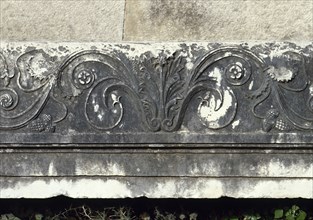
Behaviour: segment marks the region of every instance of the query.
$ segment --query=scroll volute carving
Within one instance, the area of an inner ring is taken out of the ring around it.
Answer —
[[[42,50],[35,50],[22,54],[16,61],[17,71],[12,70],[8,70],[3,56],[1,59],[0,65],[1,73],[1,80],[4,80],[4,86],[0,88],[0,102],[1,106],[0,111],[0,129],[4,130],[21,128],[27,125],[40,114],[49,98],[49,94],[53,84],[57,70],[56,68],[57,64],[53,61],[51,57]]]
[[[27,127],[29,132],[58,132],[58,124],[62,124],[63,130],[69,128],[79,132],[111,132],[124,133],[126,124],[130,123],[128,132],[140,130],[146,132],[165,132],[196,131],[187,123],[199,124],[202,130],[212,132],[218,129],[223,129],[227,132],[257,132],[307,130],[313,130],[313,89],[305,68],[303,54],[291,51],[284,51],[280,54],[277,53],[265,58],[255,54],[251,51],[240,47],[221,47],[205,54],[200,52],[191,62],[188,53],[184,50],[178,50],[173,53],[162,51],[157,53],[147,52],[137,56],[129,57],[119,52],[105,53],[93,50],[85,50],[69,55],[61,62],[58,57],[53,57],[42,50],[32,50],[21,55],[16,61],[17,72],[9,70],[4,56],[0,54],[0,130],[7,130]],[[291,98],[294,104],[289,104]],[[76,127],[71,124],[76,122]]]

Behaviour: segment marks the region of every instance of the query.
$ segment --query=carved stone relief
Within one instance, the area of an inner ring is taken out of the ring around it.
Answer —
[[[194,143],[197,139],[188,139],[187,135],[198,135],[207,137],[204,142],[219,142],[218,135],[228,138],[228,142],[235,142],[228,134],[239,137],[243,135],[296,134],[310,136],[313,128],[313,45],[298,46],[290,43],[280,44],[226,45],[200,44],[176,44],[174,49],[165,45],[147,45],[145,51],[145,45],[135,44],[115,45],[105,44],[94,46],[88,45],[83,48],[48,46],[39,45],[32,47],[14,45],[0,48],[0,135],[9,142],[11,133],[22,134],[31,138],[31,134],[50,133],[48,139],[55,134],[64,137],[78,136],[77,142],[120,142],[127,143],[138,142],[134,135],[146,136],[140,142],[157,142],[160,134],[173,138],[173,140]],[[98,140],[92,139],[93,135],[100,136],[105,134],[105,139]],[[31,141],[36,143],[36,138]]]

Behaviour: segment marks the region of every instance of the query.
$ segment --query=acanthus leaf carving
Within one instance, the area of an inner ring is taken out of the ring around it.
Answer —
[[[153,131],[162,130],[171,130],[171,127],[177,125],[179,116],[178,113],[181,107],[186,94],[185,84],[186,82],[186,67],[185,69],[186,61],[185,59],[178,50],[173,55],[169,56],[165,55],[164,52],[159,54],[157,58],[152,57],[150,53],[144,54],[140,57],[140,72],[138,73],[139,83],[139,93],[146,117]]]
[[[270,60],[264,60],[249,50],[238,47],[221,47],[198,57],[191,68],[187,68],[187,53],[182,50],[178,50],[173,53],[162,51],[156,54],[148,52],[132,58],[116,53],[105,53],[94,50],[86,50],[75,53],[67,57],[61,64],[42,50],[34,50],[21,55],[16,62],[18,72],[15,78],[14,70],[9,72],[4,56],[0,55],[0,79],[4,80],[0,89],[0,130],[16,129],[27,126],[33,132],[52,131],[44,126],[52,127],[64,120],[70,112],[76,112],[93,129],[101,131],[108,131],[115,129],[122,131],[124,124],[129,122],[125,118],[125,114],[136,115],[138,126],[150,132],[179,132],[183,124],[186,114],[192,114],[192,120],[196,123],[200,123],[206,129],[228,129],[235,119],[244,116],[245,112],[259,121],[259,129],[268,132],[274,129],[286,132],[297,130],[313,130],[313,89],[305,68],[303,55],[292,51],[288,51],[281,54],[272,56]],[[55,102],[62,107],[62,112],[56,117],[43,111],[48,102]],[[290,105],[288,101],[289,97],[296,97],[296,104]]]

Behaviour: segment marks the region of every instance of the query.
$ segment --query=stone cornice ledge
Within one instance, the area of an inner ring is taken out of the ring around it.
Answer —
[[[251,42],[243,43],[209,43],[205,42],[157,43],[62,43],[0,42],[0,174],[0,198],[43,198],[60,195],[82,198],[120,198],[146,196],[150,198],[217,198],[223,196],[242,198],[297,198],[313,198],[313,42],[289,43],[276,42],[270,43]]]

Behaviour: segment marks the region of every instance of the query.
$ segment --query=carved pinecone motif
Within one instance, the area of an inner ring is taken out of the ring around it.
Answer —
[[[279,120],[276,120],[275,128],[281,131],[290,131],[291,129],[290,124],[285,121],[281,119],[277,119]]]
[[[42,115],[41,115],[36,119],[31,122],[28,126],[29,129],[34,132],[54,132],[55,128],[55,127],[52,123],[52,119],[51,115],[44,114]]]
[[[272,109],[267,112],[265,117],[263,120],[263,130],[267,132],[275,128],[281,131],[290,131],[291,129],[291,128],[290,124],[281,118],[280,115],[279,111],[276,109]]]

